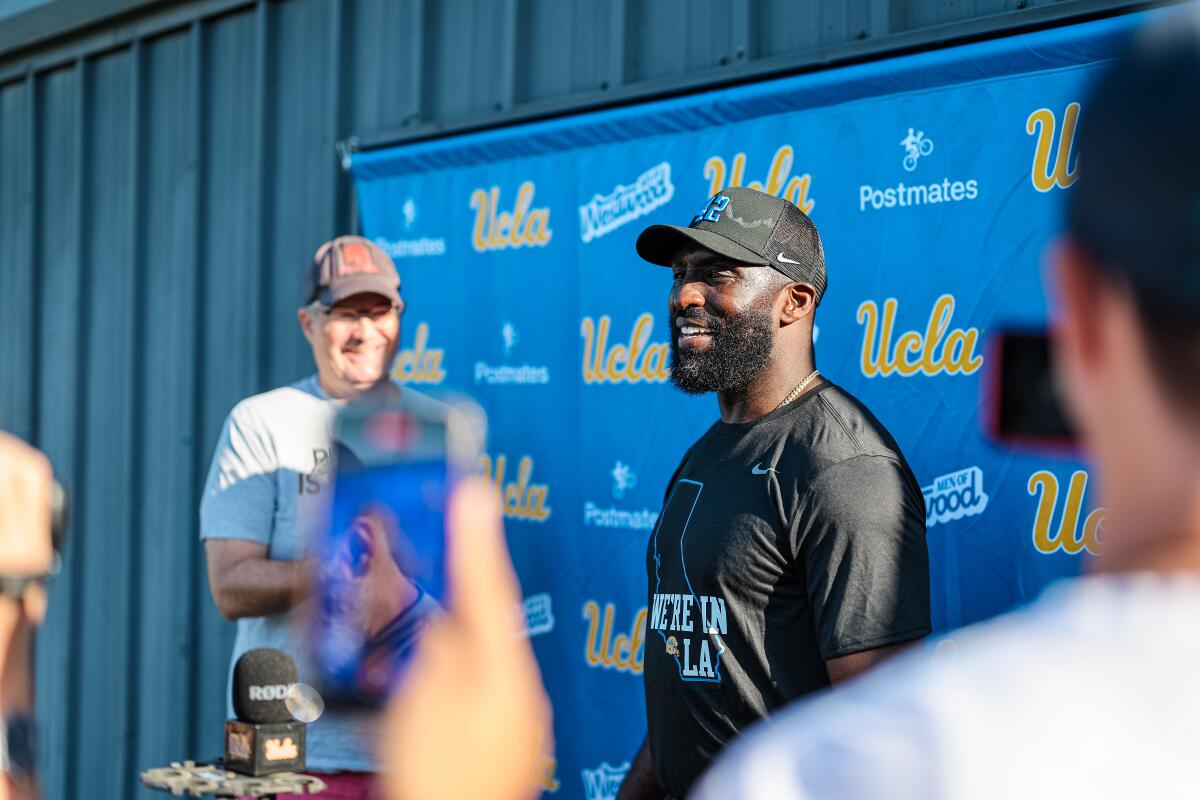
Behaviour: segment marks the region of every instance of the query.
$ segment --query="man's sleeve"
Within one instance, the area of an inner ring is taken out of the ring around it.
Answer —
[[[242,539],[268,544],[271,538],[276,500],[276,458],[268,437],[251,413],[240,405],[231,412],[224,425],[208,474],[200,506],[200,535],[202,539]]]
[[[925,636],[931,631],[928,562],[923,498],[906,468],[898,460],[885,456],[860,455],[829,466],[816,477],[802,506],[798,540],[798,562],[806,572],[808,593],[823,659],[827,660]]]

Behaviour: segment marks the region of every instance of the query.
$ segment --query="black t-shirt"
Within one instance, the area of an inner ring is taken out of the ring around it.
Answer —
[[[644,674],[650,753],[661,788],[681,799],[712,758],[741,730],[787,702],[828,685],[825,660],[921,637],[930,632],[929,576],[923,495],[895,440],[865,406],[834,384],[825,383],[787,406],[745,424],[716,423],[689,449],[672,479],[647,554],[649,592]]]

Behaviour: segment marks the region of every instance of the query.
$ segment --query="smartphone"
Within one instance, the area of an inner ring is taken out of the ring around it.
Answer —
[[[448,588],[445,567],[445,505],[458,482],[477,471],[486,428],[482,409],[464,398],[435,399],[405,389],[396,401],[374,406],[347,406],[337,417],[333,436],[334,484],[328,519],[315,543],[315,595],[308,637],[322,697],[329,707],[382,707],[396,686],[427,622],[439,612]]]
[[[1045,330],[1002,330],[992,335],[989,344],[989,378],[985,382],[984,398],[988,405],[983,415],[989,434],[1001,443],[1013,445],[1072,449],[1078,446],[1076,433],[1063,409],[1052,370],[1050,337]]]

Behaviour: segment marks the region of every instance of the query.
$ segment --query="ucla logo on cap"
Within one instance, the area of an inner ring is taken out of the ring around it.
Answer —
[[[730,201],[730,197],[723,195],[717,194],[712,196],[701,210],[692,220],[693,225],[703,221],[712,222],[717,222]]]

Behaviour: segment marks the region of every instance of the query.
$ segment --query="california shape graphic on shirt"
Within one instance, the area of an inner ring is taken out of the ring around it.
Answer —
[[[655,567],[655,583],[649,625],[660,637],[666,652],[677,662],[680,679],[686,682],[721,683],[721,658],[725,651],[724,638],[727,633],[726,605],[724,598],[695,594],[687,571],[685,544],[688,526],[701,495],[703,483],[680,478],[672,489],[653,535],[653,555]]]

